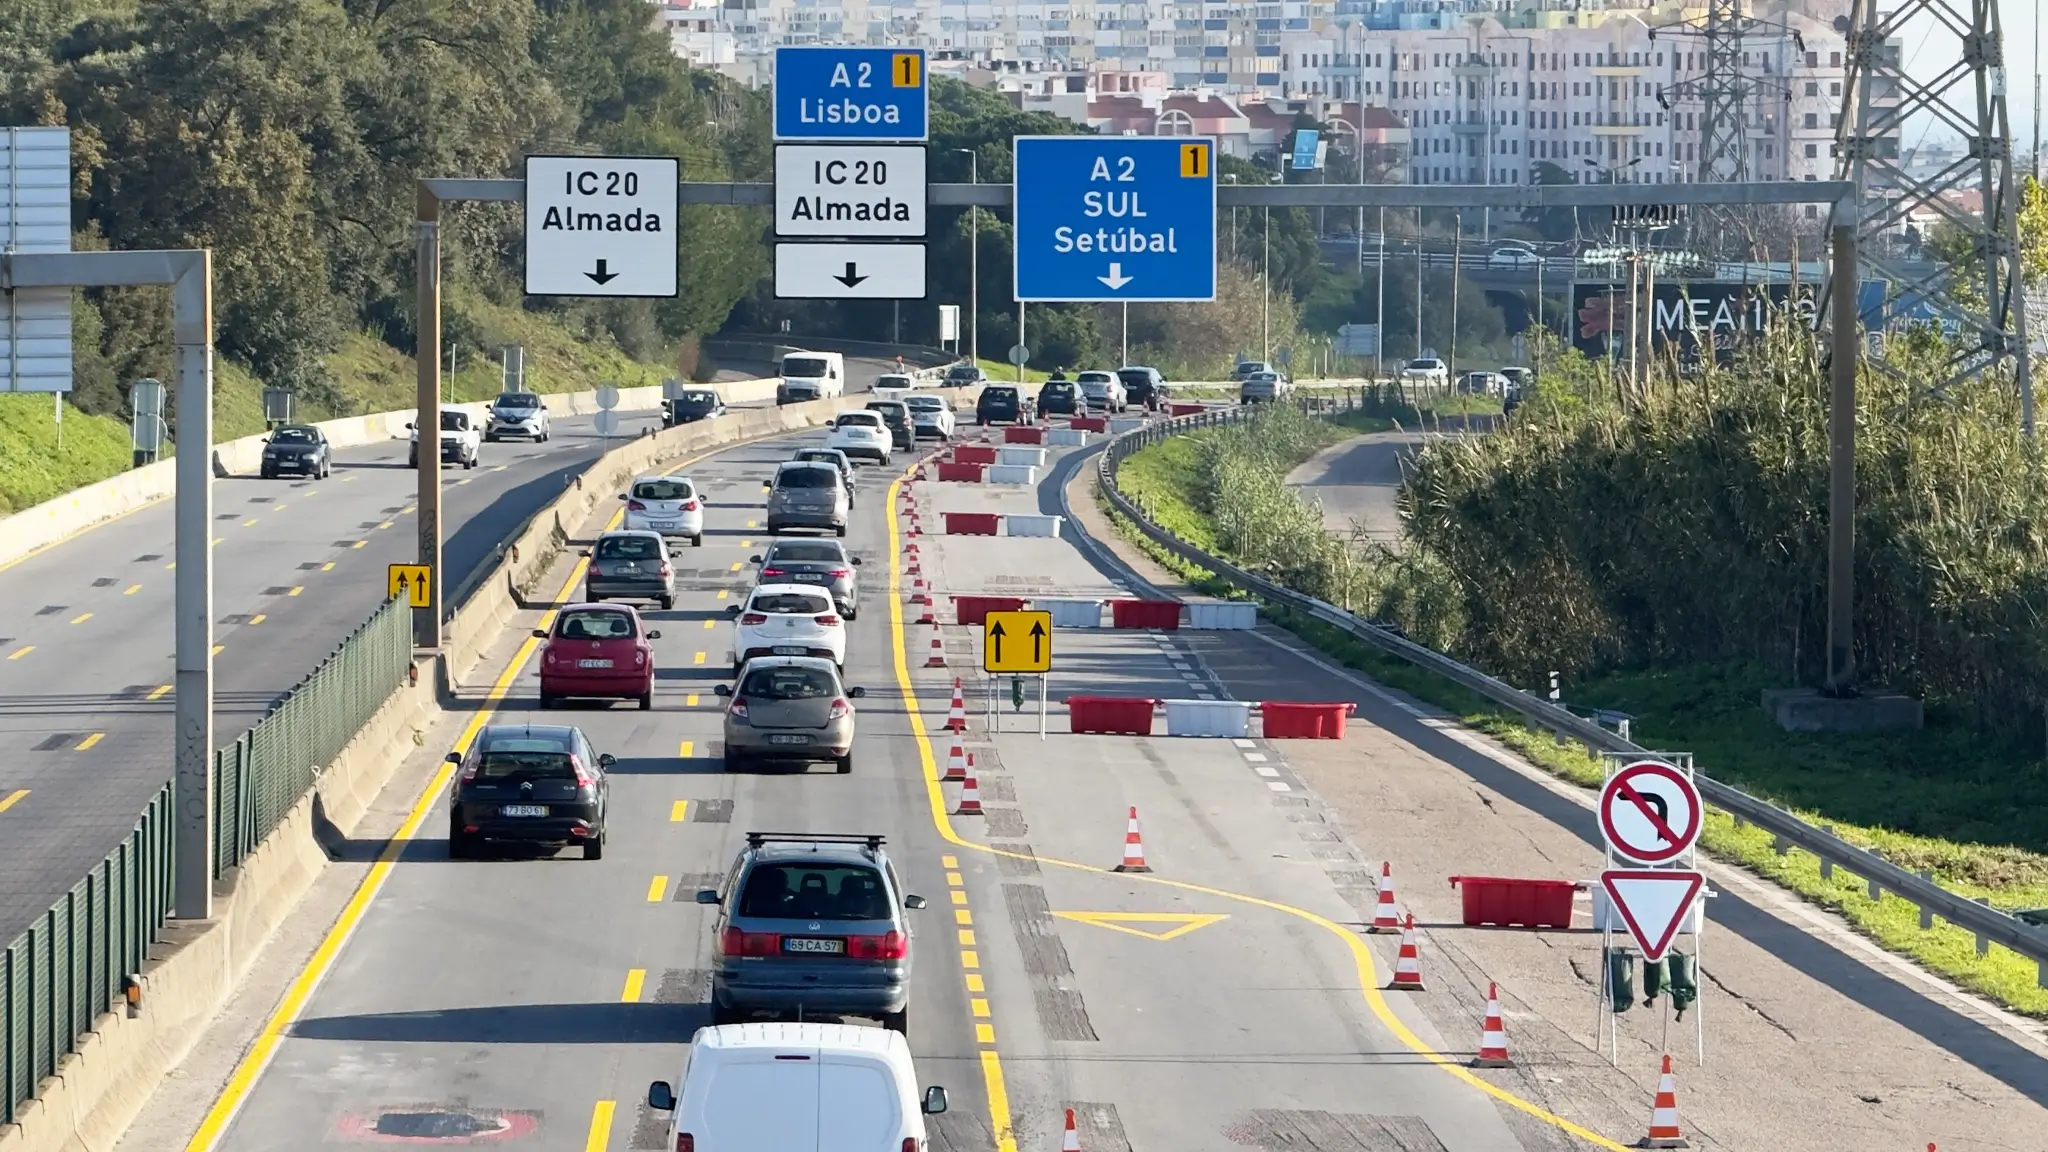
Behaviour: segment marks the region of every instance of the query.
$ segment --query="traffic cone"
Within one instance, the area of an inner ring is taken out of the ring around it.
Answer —
[[[1425,990],[1419,963],[1412,913],[1405,917],[1395,970],[1388,989],[1420,991]]]
[[[921,575],[921,567],[917,554],[913,553],[908,556],[906,568],[906,573],[914,577]]]
[[[1634,1147],[1652,1149],[1689,1148],[1689,1142],[1685,1140],[1680,1130],[1675,1095],[1675,1078],[1673,1074],[1671,1058],[1666,1054],[1662,1059],[1661,1075],[1653,1106],[1653,1112],[1647,1136]]]
[[[1397,933],[1400,929],[1399,913],[1396,906],[1390,862],[1383,862],[1382,876],[1379,880],[1375,914],[1368,931],[1372,933]]]
[[[928,659],[925,668],[942,668],[946,667],[945,655],[940,635],[934,626]],[[929,605],[927,605],[923,619],[919,623],[932,624]]]
[[[1145,861],[1136,807],[1132,806],[1128,811],[1127,830],[1122,862],[1112,870],[1122,873],[1148,873],[1152,871]]]
[[[959,804],[955,815],[984,815],[979,796],[978,784],[971,772],[965,777]]]
[[[965,731],[966,719],[960,678],[956,677],[946,725],[947,729],[957,733]]]
[[[937,624],[933,614],[933,606],[928,598],[923,607],[919,619],[915,622],[920,625],[928,625],[936,628]],[[938,647],[938,640],[935,634],[933,646]]]
[[[1080,1146],[1076,1123],[1075,1110],[1068,1108],[1065,1115],[1065,1128],[1061,1152],[1080,1152]]]
[[[952,744],[948,754],[945,772],[941,779],[948,781],[964,781],[968,775],[967,760],[961,743],[957,738]]]
[[[910,598],[911,604],[923,604],[928,600],[923,579],[919,576],[913,579],[913,586]]]
[[[1511,1066],[1496,984],[1490,982],[1486,1008],[1482,1026],[1482,1037],[1477,1056],[1472,1063],[1474,1067],[1495,1068]]]

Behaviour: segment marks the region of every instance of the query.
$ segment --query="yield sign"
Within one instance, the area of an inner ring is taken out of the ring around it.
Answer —
[[[1608,870],[1601,873],[1601,884],[1647,960],[1654,962],[1663,958],[1680,925],[1693,906],[1703,883],[1702,873],[1690,870]]]

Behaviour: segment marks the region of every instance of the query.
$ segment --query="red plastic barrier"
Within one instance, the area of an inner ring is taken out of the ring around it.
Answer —
[[[1044,428],[1040,426],[1005,426],[1004,431],[1004,443],[1019,444],[1042,444],[1044,440]]]
[[[943,482],[969,482],[978,483],[984,481],[986,464],[981,462],[968,463],[942,462],[937,467],[937,480]]]
[[[1339,739],[1343,737],[1347,718],[1355,712],[1356,705],[1350,702],[1314,703],[1265,701],[1260,704],[1263,721],[1263,735],[1269,738]]]
[[[1197,403],[1177,403],[1169,403],[1168,410],[1170,416],[1177,417],[1199,414],[1205,410],[1205,405]]]
[[[994,465],[997,461],[997,450],[993,446],[981,445],[960,445],[953,449],[953,461],[960,464]]]
[[[1066,700],[1070,716],[1070,731],[1075,733],[1151,735],[1155,700],[1148,698],[1125,698],[1070,696]]]
[[[976,513],[949,512],[943,513],[946,535],[979,535],[994,536],[999,534],[1001,515],[997,513]]]
[[[1174,600],[1118,599],[1111,601],[1112,627],[1123,629],[1152,629],[1177,630],[1180,616],[1181,604]]]
[[[980,626],[985,624],[985,615],[992,611],[1018,611],[1023,609],[1026,601],[1020,598],[979,596],[956,596],[954,600],[957,624],[965,626]]]
[[[1569,929],[1572,923],[1576,885],[1573,881],[1454,876],[1449,878],[1452,885],[1461,889],[1463,923],[1468,926],[1488,926]]]
[[[1076,430],[1101,433],[1107,431],[1107,419],[1102,417],[1077,417],[1069,419],[1069,427]]]

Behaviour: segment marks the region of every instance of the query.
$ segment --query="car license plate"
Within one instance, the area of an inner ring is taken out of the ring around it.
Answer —
[[[663,520],[659,521],[649,521],[650,525],[656,529],[672,529],[676,526],[676,522],[672,520]]]
[[[802,582],[819,583],[824,582],[825,578],[823,574],[817,573],[795,573],[792,578],[798,582]]]
[[[772,655],[789,655],[800,656],[807,654],[807,650],[804,646],[790,645],[772,646]]]
[[[579,668],[590,669],[606,669],[613,667],[613,661],[609,659],[580,659],[578,663]]]
[[[810,743],[810,737],[802,734],[774,734],[769,737],[770,744],[783,745],[803,745]]]
[[[549,807],[541,805],[508,805],[501,808],[501,815],[505,817],[544,817],[548,815]]]
[[[830,938],[784,937],[783,950],[789,953],[816,954],[843,954],[846,948],[844,939]]]

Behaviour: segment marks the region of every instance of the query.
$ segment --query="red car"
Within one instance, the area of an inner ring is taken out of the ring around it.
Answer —
[[[586,603],[567,606],[559,612],[552,631],[537,628],[533,634],[544,641],[541,666],[540,707],[552,708],[558,700],[576,698],[637,700],[642,711],[652,709],[655,664],[650,641],[659,638],[660,632],[645,630],[638,612],[629,606],[607,603]]]

